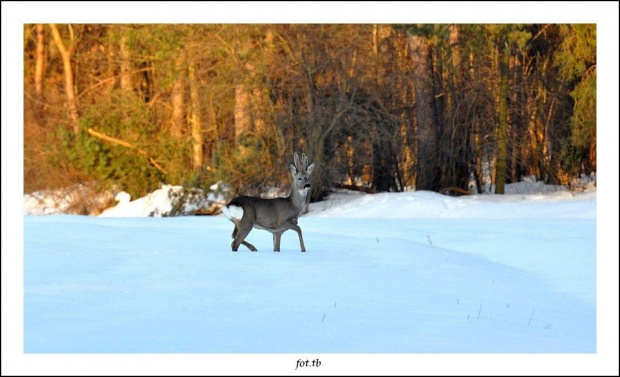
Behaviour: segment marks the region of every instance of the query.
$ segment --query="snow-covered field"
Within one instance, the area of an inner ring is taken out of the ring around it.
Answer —
[[[520,195],[480,195],[455,198],[428,192],[367,195],[340,191],[329,200],[311,205],[310,212],[299,219],[308,251],[301,254],[296,233],[287,231],[282,239],[282,252],[273,253],[271,233],[254,229],[247,239],[260,250],[255,254],[242,246],[237,254],[230,251],[232,224],[222,216],[158,218],[123,218],[56,215],[24,217],[24,352],[29,353],[537,353],[595,353],[596,347],[596,192],[574,194],[567,192]]]

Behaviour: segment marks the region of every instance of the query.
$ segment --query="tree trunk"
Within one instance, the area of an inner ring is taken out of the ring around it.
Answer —
[[[429,64],[431,50],[427,39],[421,36],[409,34],[409,44],[411,52],[413,67],[413,79],[415,88],[418,152],[417,160],[418,164],[416,186],[416,190],[426,190],[437,191],[439,188],[439,170],[437,165],[438,147],[436,118],[434,112],[433,97],[433,91],[432,68]]]
[[[208,170],[212,159],[212,152],[216,149],[219,138],[216,110],[212,94],[208,94],[207,104],[208,106],[206,120],[207,118],[206,131],[206,153],[204,154],[206,157],[204,163],[208,164],[207,165]]]
[[[263,77],[257,77],[256,69],[253,65],[245,64],[254,82],[252,93],[253,109],[252,113],[253,117],[254,129],[258,135],[264,137],[268,136],[268,129],[267,118],[271,105],[269,95],[263,84]],[[272,31],[268,30],[265,35],[264,39],[266,47],[264,51],[265,56],[262,58],[266,61],[272,60],[273,51],[274,35]]]
[[[459,149],[466,150],[468,146],[469,130],[465,130],[461,133],[457,135],[457,130],[463,126],[457,122],[459,104],[462,103],[460,94],[462,91],[461,82],[462,84],[462,70],[461,41],[460,28],[458,24],[451,24],[449,30],[450,62],[449,76],[446,81],[448,86],[447,95],[447,113],[450,117],[446,122],[445,126],[450,129],[451,136],[450,141],[452,145],[460,139],[465,145],[459,145]],[[467,163],[467,161],[462,161],[462,163]]]
[[[251,84],[246,82],[241,82],[236,85],[235,90],[234,116],[235,138],[235,145],[238,147],[242,146],[241,143],[244,137],[254,133],[254,126],[252,114],[252,95],[250,92]],[[255,69],[253,65],[246,61],[243,65],[247,72],[243,72],[243,77],[252,76]],[[248,55],[251,48],[252,49],[250,41],[248,39],[237,53]],[[245,149],[241,147],[241,153],[245,155]]]
[[[469,160],[470,166],[470,170],[475,171],[475,175],[477,175],[481,192],[485,190],[483,179],[484,178],[483,171],[483,155],[484,155],[481,144],[480,125],[480,121],[476,110],[474,110],[471,115],[471,120],[468,124],[469,130],[469,139],[470,143],[469,148],[469,155],[471,156]],[[472,50],[469,54],[468,59],[467,80],[472,81],[476,81],[475,60],[474,52]]]
[[[415,185],[415,179],[414,168],[415,164],[414,137],[411,136],[415,134],[415,126],[412,121],[413,117],[413,111],[408,110],[402,114],[400,132],[402,139],[403,151],[401,173],[402,171],[403,183],[403,192]],[[402,103],[413,103],[413,89],[412,85],[407,83],[403,91],[403,99]]]
[[[528,103],[528,126],[527,130],[529,141],[529,148],[525,148],[525,152],[524,155],[527,156],[527,163],[528,167],[527,171],[528,175],[535,174],[533,175],[539,176],[540,174],[537,151],[538,149],[537,133],[538,113],[538,100],[537,92],[541,89],[533,89],[527,101]]]
[[[597,155],[596,148],[596,137],[591,139],[589,146],[589,161],[588,159],[590,170],[596,172],[596,153]]]
[[[37,24],[36,29],[37,40],[36,53],[35,83],[35,91],[40,100],[43,95],[43,80],[45,68],[45,30],[43,24]]]
[[[200,99],[196,74],[196,66],[194,61],[191,61],[188,69],[190,92],[190,100],[191,104],[190,111],[190,118],[192,139],[193,155],[193,167],[196,171],[201,168],[203,164],[203,139],[202,135],[201,122]]]
[[[328,166],[324,163],[325,157],[325,139],[326,135],[322,126],[316,123],[315,104],[314,96],[315,90],[312,76],[308,75],[305,86],[306,112],[306,129],[310,130],[307,135],[309,140],[303,140],[304,137],[303,132],[297,137],[301,138],[300,142],[305,142],[307,148],[313,150],[314,156],[310,156],[316,166],[312,175],[312,186],[309,194],[307,197],[308,202],[322,200],[326,189],[330,186],[331,182],[328,182],[327,173]],[[297,145],[293,144],[295,149]]]
[[[114,89],[117,79],[116,78],[116,67],[118,63],[116,59],[117,59],[117,52],[118,48],[115,42],[109,39],[105,47],[106,51],[106,64],[107,62],[106,72],[108,83],[106,86],[105,93],[106,96],[110,96],[110,92]]]
[[[173,84],[171,97],[172,113],[172,117],[170,131],[171,137],[178,140],[182,138],[185,123],[184,120],[184,109],[185,105],[184,100],[184,71],[183,69],[185,61],[183,54],[180,54],[176,62],[176,77]]]
[[[127,26],[120,26],[119,31],[121,34],[119,44],[120,72],[120,83],[121,89],[125,95],[129,94],[133,91],[132,68],[131,56],[131,52],[128,39],[127,30]]]
[[[452,24],[450,27],[449,42],[451,54],[451,63],[453,72],[452,75],[452,82],[453,88],[457,88],[460,84],[462,80],[462,71],[461,64],[462,60],[461,51],[461,39],[460,26],[457,24]]]
[[[235,89],[234,119],[235,129],[235,144],[238,144],[242,138],[252,132],[252,120],[250,112],[251,99],[248,91],[244,84],[238,84]]]
[[[371,187],[375,190],[380,191],[395,191],[402,190],[402,179],[396,179],[398,175],[398,165],[394,150],[394,139],[398,139],[397,132],[400,131],[392,120],[383,119],[379,118],[368,122],[371,125],[370,130],[371,140],[372,170],[373,178]],[[373,52],[375,56],[374,60],[375,70],[374,68],[375,84],[376,88],[385,88],[387,84],[386,80],[392,67],[396,66],[393,51],[390,50],[388,38],[390,37],[392,30],[389,25],[374,25],[373,30]],[[389,107],[393,99],[390,94],[384,94],[377,90],[381,102]]]
[[[252,109],[254,128],[257,134],[263,137],[267,135],[267,129],[266,114],[268,110],[267,102],[267,95],[262,88],[255,84],[253,91],[252,100],[253,98],[253,107]]]
[[[498,123],[498,144],[496,172],[496,194],[504,194],[507,165],[507,130],[508,126],[507,105],[509,70],[510,48],[508,42],[501,37],[499,49],[500,59],[499,65],[500,73],[500,81],[498,107],[499,122]]]
[[[79,133],[79,114],[77,108],[77,103],[74,91],[74,83],[73,68],[71,62],[72,44],[68,49],[65,45],[55,24],[50,24],[53,38],[60,53],[62,58],[65,80],[65,90],[67,98],[67,105],[69,109],[69,116],[72,123],[74,132]],[[73,41],[73,33],[71,32],[72,39]]]
[[[512,182],[518,182],[517,162],[518,158],[519,132],[517,132],[518,126],[520,124],[518,111],[519,107],[519,88],[521,83],[519,61],[517,54],[510,55],[509,67],[510,77],[509,83],[511,100],[511,106],[508,112],[510,118],[509,129],[507,132],[509,132],[511,136],[510,141],[510,164],[509,175]]]

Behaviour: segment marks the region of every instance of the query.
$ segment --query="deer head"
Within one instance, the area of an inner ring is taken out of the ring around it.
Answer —
[[[298,153],[294,153],[294,163],[289,163],[289,169],[292,175],[293,181],[293,188],[305,194],[311,188],[310,181],[310,175],[314,168],[314,162],[308,166],[308,157],[302,153],[301,164],[300,163]]]

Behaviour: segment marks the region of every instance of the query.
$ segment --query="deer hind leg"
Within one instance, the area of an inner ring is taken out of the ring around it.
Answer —
[[[273,236],[274,252],[280,252],[280,241],[281,235],[285,232],[281,231],[283,232],[275,232],[274,231]]]
[[[301,228],[295,223],[297,223],[296,219],[292,219],[283,224],[288,228],[286,229],[291,229],[297,232],[300,242],[301,252],[306,252],[305,247],[303,239],[302,232]]]
[[[235,238],[238,232],[238,228],[236,224],[235,225],[233,232],[231,236],[234,239]]]
[[[242,244],[250,249],[251,251],[256,252],[257,250],[253,245],[245,241],[244,240],[252,229],[251,225],[238,224],[240,225],[235,224],[235,228],[232,233],[233,241],[231,245],[233,253],[237,251],[239,246]]]

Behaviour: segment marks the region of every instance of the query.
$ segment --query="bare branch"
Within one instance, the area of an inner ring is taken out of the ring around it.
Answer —
[[[157,169],[164,174],[168,174],[167,173],[156,160],[149,156],[147,152],[141,149],[134,145],[122,140],[115,138],[109,136],[96,131],[89,127],[88,131],[90,135],[109,142],[129,148],[137,150],[139,153],[148,158],[149,162]]]

